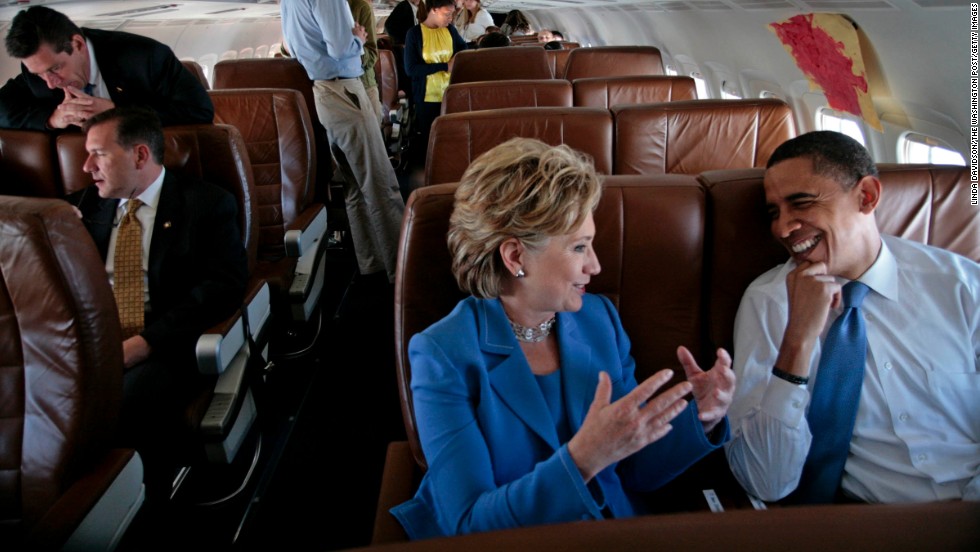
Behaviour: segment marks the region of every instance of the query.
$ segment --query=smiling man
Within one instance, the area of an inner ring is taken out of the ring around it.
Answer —
[[[20,12],[14,18],[4,41],[8,54],[22,61],[22,74],[8,81],[0,90],[0,128],[51,130],[81,125],[88,119],[115,106],[146,106],[156,111],[164,125],[210,123],[213,119],[213,104],[200,82],[186,70],[168,47],[152,39],[127,33],[80,28],[63,14],[42,6],[36,6]]]
[[[808,503],[844,501],[884,502],[919,502],[957,499],[980,500],[980,265],[953,253],[879,233],[874,214],[883,191],[876,166],[864,147],[849,137],[835,132],[810,132],[780,145],[769,160],[764,183],[773,236],[787,249],[792,259],[757,278],[744,294],[735,323],[735,372],[739,384],[730,410],[733,438],[726,448],[731,469],[747,491],[763,499]]]

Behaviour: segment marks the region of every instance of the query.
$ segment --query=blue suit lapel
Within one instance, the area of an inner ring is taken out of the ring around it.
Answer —
[[[492,389],[500,399],[517,417],[555,451],[560,447],[555,426],[525,357],[512,333],[499,300],[480,301],[480,340],[481,348],[485,354],[503,355],[507,357],[487,372]]]
[[[577,433],[593,400],[598,379],[599,368],[591,365],[592,348],[582,338],[578,326],[572,316],[559,314],[558,331],[563,397],[571,434]]]

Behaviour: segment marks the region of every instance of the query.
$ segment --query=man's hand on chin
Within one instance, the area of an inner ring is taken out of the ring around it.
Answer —
[[[146,360],[149,356],[151,352],[151,348],[148,342],[140,335],[136,335],[123,341],[123,355],[124,365],[126,369],[131,368],[137,364]]]

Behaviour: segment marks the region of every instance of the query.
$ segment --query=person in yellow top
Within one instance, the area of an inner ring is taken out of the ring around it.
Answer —
[[[442,99],[449,82],[448,62],[456,52],[467,49],[467,45],[456,29],[451,23],[455,9],[455,0],[429,0],[419,4],[419,24],[409,30],[406,36],[404,55],[405,70],[412,80],[412,97],[415,113],[413,148],[416,153],[415,160],[423,162],[428,141],[429,129],[433,121],[440,113]]]

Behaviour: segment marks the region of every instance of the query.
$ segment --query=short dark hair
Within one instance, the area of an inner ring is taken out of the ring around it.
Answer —
[[[552,35],[557,39],[559,39],[564,40],[564,36],[560,31],[556,30],[552,30]]]
[[[164,156],[164,139],[162,123],[157,113],[147,108],[139,107],[117,107],[98,114],[87,120],[82,128],[86,133],[93,127],[100,124],[111,122],[117,122],[116,141],[120,146],[126,148],[141,144],[147,145],[155,162],[162,165]]]
[[[544,50],[559,50],[563,49],[562,45],[560,41],[553,41],[548,42],[544,44]]]
[[[74,36],[83,34],[80,28],[62,13],[43,6],[34,6],[17,14],[14,18],[5,39],[6,50],[11,57],[18,59],[22,59],[35,55],[42,44],[47,44],[57,53],[65,52],[69,54],[73,54],[72,40]]]
[[[813,171],[818,175],[834,179],[846,190],[850,189],[862,178],[869,175],[878,176],[877,167],[867,149],[856,140],[842,133],[831,131],[814,131],[798,136],[783,143],[774,151],[767,163],[767,169],[783,161],[798,158],[810,158],[813,164]]]
[[[479,49],[510,46],[511,44],[510,38],[501,32],[489,32],[479,39],[477,45]]]

